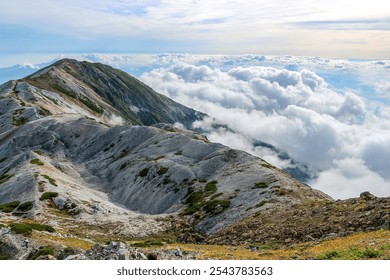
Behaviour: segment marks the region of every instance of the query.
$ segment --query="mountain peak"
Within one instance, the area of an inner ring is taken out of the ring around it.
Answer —
[[[129,123],[134,124],[152,125],[158,123],[167,123],[171,124],[180,123],[190,129],[193,122],[204,117],[204,114],[184,106],[156,92],[152,89],[135,78],[122,71],[100,63],[81,62],[73,59],[63,58],[53,64],[26,77],[24,81],[38,88],[58,93],[63,97],[76,99],[83,106],[90,110],[92,114],[99,115],[106,113],[118,115]]]

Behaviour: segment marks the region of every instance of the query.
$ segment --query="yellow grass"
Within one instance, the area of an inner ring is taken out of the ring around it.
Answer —
[[[39,241],[44,245],[61,245],[65,247],[69,247],[73,248],[86,250],[90,249],[93,245],[93,242],[77,238],[65,237],[61,237],[50,234],[47,234],[39,232],[34,232],[31,239],[33,239]]]
[[[259,245],[260,249],[255,251],[245,248],[245,245],[236,246],[214,245],[186,244],[177,244],[179,243],[165,245],[162,249],[166,249],[173,250],[182,245],[184,251],[191,251],[200,252],[199,259],[218,259],[222,260],[235,259],[245,259],[249,260],[264,259],[273,259],[277,260],[288,259],[320,259],[327,253],[333,251],[337,251],[341,253],[340,259],[352,259],[359,258],[359,254],[354,255],[354,249],[358,252],[366,250],[371,250],[378,253],[378,256],[372,257],[372,259],[390,259],[390,230],[379,230],[379,231],[367,233],[359,233],[348,236],[320,242],[308,242],[296,244],[290,246],[284,245]],[[364,259],[367,257],[360,257]]]

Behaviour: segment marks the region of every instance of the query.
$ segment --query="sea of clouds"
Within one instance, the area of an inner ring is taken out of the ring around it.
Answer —
[[[293,159],[306,164],[315,171],[315,177],[308,184],[336,198],[344,198],[355,197],[367,190],[378,196],[390,196],[390,60],[344,60],[315,57],[269,56],[247,55],[237,56],[175,55],[171,54],[130,56],[126,55],[114,55],[88,54],[74,57],[80,60],[99,61],[128,72],[137,77],[157,91],[187,106],[206,113],[211,117],[195,123],[193,127],[199,127],[206,131],[209,139],[250,153],[261,157],[280,168],[286,168],[292,165],[291,160],[282,159],[272,150],[256,145],[256,140],[269,143],[288,153]]]
[[[390,196],[390,130],[389,83],[386,78],[390,77],[389,61],[338,61],[315,58],[283,58],[271,57],[246,56],[248,57],[235,57],[204,58],[197,61],[190,58],[180,59],[176,57],[164,66],[143,73],[139,78],[157,91],[185,105],[206,113],[211,117],[193,125],[208,130],[209,139],[243,150],[262,157],[281,168],[285,168],[288,164],[265,150],[254,146],[252,139],[265,141],[287,152],[293,158],[310,166],[318,171],[317,177],[307,183],[337,198],[345,198],[359,195],[359,193],[367,190],[379,196]],[[225,124],[231,129],[227,129],[214,124]]]

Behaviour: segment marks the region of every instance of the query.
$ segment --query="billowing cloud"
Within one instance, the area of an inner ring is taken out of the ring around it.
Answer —
[[[309,182],[314,186],[337,198],[356,196],[361,192],[367,190],[379,196],[390,196],[390,169],[388,163],[390,156],[390,136],[388,132],[390,121],[390,110],[383,104],[368,99],[358,91],[347,87],[337,89],[314,71],[303,69],[290,70],[266,66],[239,66],[222,68],[178,62],[170,66],[158,68],[142,74],[141,79],[156,90],[186,105],[206,113],[215,119],[207,119],[202,122],[196,122],[196,126],[206,128],[209,132],[208,137],[212,140],[264,157],[281,168],[285,168],[289,163],[279,159],[269,151],[254,146],[250,139],[255,139],[267,142],[288,152],[293,158],[319,170],[318,178]],[[215,127],[215,123],[228,125],[234,132]]]

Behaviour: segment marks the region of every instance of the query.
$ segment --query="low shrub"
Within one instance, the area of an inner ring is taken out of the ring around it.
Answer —
[[[251,189],[258,189],[267,188],[268,186],[268,184],[264,182],[257,182],[259,183],[255,183],[255,186]]]
[[[207,183],[204,188],[206,193],[206,194],[210,195],[215,193],[217,190],[218,189],[216,185],[217,183],[217,181],[214,181]]]
[[[173,181],[168,177],[170,176],[166,176],[165,178],[164,176],[163,183],[165,185],[170,183]]]
[[[10,178],[14,176],[13,174],[10,174],[6,172],[4,172],[0,177],[0,184],[4,183],[10,179]]]
[[[29,223],[14,223],[10,224],[10,227],[13,232],[17,234],[30,235],[32,232],[32,230],[43,231],[52,232],[56,231],[51,226],[39,224]]]
[[[147,176],[148,172],[149,172],[149,168],[145,168],[143,169],[139,172],[138,176],[143,177]]]
[[[54,186],[59,186],[56,184],[56,180],[47,175],[41,175],[48,180],[50,184]]]
[[[160,167],[158,171],[157,172],[158,175],[162,175],[167,173],[168,172],[168,168],[166,167]]]
[[[7,213],[9,213],[13,211],[15,209],[20,205],[20,201],[14,201],[0,205],[0,211]]]
[[[58,193],[56,192],[46,192],[42,194],[40,198],[41,201],[52,198],[57,197],[58,197]]]
[[[44,116],[48,116],[53,114],[48,110],[42,107],[40,107],[38,111],[39,115]]]
[[[333,260],[339,258],[341,256],[341,252],[336,250],[332,250],[332,251],[325,252],[325,253],[320,255],[319,258],[319,259],[324,260]]]
[[[209,198],[211,199],[212,200],[213,200],[218,197],[224,194],[220,192],[220,193],[215,194]]]
[[[40,166],[44,165],[44,163],[40,161],[41,160],[36,158],[31,160],[30,161],[31,164],[42,165]]]
[[[267,203],[269,202],[265,200],[263,201],[262,201],[254,206],[257,208],[260,208],[261,207]]]
[[[18,206],[17,211],[24,212],[26,212],[32,209],[34,205],[34,202],[32,201],[29,201],[25,202],[19,205],[19,208]]]
[[[156,161],[160,159],[166,158],[165,157],[165,155],[161,155],[153,159]]]
[[[38,251],[34,251],[29,254],[27,258],[27,260],[35,260],[39,257],[41,256],[54,255],[55,253],[55,248],[51,246],[43,246],[45,247],[40,247]]]
[[[129,163],[127,162],[123,163],[120,167],[119,170],[122,170],[126,168],[127,167]]]
[[[230,203],[231,204],[229,200],[211,200],[207,202],[204,207],[205,211],[209,213],[215,210],[217,206],[217,205],[221,205],[224,210],[230,207]]]
[[[147,240],[149,241],[141,242],[140,242],[132,244],[132,246],[137,247],[146,247],[157,246],[161,246],[165,245],[160,241],[156,240]]]
[[[126,149],[123,149],[118,157],[118,159],[122,158],[128,155],[129,153],[130,152]]]

